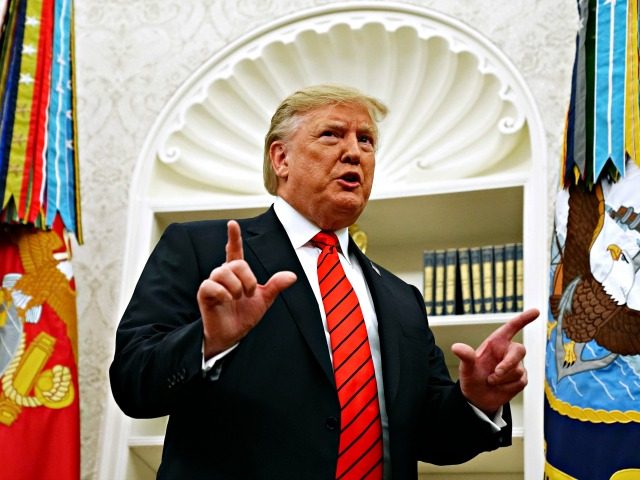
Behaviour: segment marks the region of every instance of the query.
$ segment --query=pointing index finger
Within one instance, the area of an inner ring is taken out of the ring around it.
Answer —
[[[538,309],[533,308],[525,311],[510,320],[495,331],[494,335],[502,337],[510,341],[520,331],[527,325],[536,319],[540,313]]]
[[[228,239],[225,247],[226,257],[226,262],[229,262],[233,260],[244,260],[241,231],[239,225],[235,220],[231,220],[227,223],[228,231]]]

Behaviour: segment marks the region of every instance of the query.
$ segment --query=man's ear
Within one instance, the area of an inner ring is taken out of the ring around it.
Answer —
[[[269,146],[269,154],[273,170],[277,177],[281,179],[286,179],[288,175],[288,168],[289,170],[287,150],[286,144],[282,141],[276,140]]]

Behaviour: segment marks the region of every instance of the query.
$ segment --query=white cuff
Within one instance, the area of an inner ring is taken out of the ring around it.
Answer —
[[[493,431],[496,432],[500,431],[504,427],[508,425],[502,417],[503,411],[503,407],[501,406],[496,413],[492,419],[487,416],[484,412],[470,403],[469,404],[479,418],[489,423]]]
[[[207,360],[205,360],[204,355],[204,342],[203,340],[202,349],[202,371],[207,372],[213,368],[215,364],[238,346],[238,343],[218,354]]]

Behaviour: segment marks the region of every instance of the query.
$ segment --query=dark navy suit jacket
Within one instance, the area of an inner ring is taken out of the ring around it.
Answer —
[[[211,270],[225,261],[226,221],[209,221],[170,225],[149,259],[118,328],[115,356],[109,372],[113,395],[125,414],[137,418],[170,415],[158,479],[332,479],[335,472],[339,439],[339,407],[330,358],[317,301],[281,223],[272,208],[260,216],[239,221],[242,230],[245,258],[261,284],[277,271],[292,270],[299,278],[293,286],[282,292],[260,322],[223,361],[219,378],[202,372],[202,326],[195,294]],[[480,452],[511,444],[511,422],[508,404],[503,415],[509,425],[496,433],[471,410],[457,385],[450,378],[442,356],[428,325],[421,293],[381,267],[373,265],[352,242],[350,246],[361,265],[372,296],[378,320],[393,479],[417,479],[417,460],[441,464],[462,463]]]

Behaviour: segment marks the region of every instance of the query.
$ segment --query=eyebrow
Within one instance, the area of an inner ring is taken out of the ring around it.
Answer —
[[[358,129],[360,132],[371,135],[374,139],[376,134],[376,133],[374,128],[372,126],[368,125]]]
[[[325,122],[318,125],[318,129],[333,129],[344,130],[348,128],[346,122],[342,122],[338,120],[329,120]],[[372,126],[368,124],[357,128],[357,132],[360,134],[367,134],[376,139],[375,130]]]

